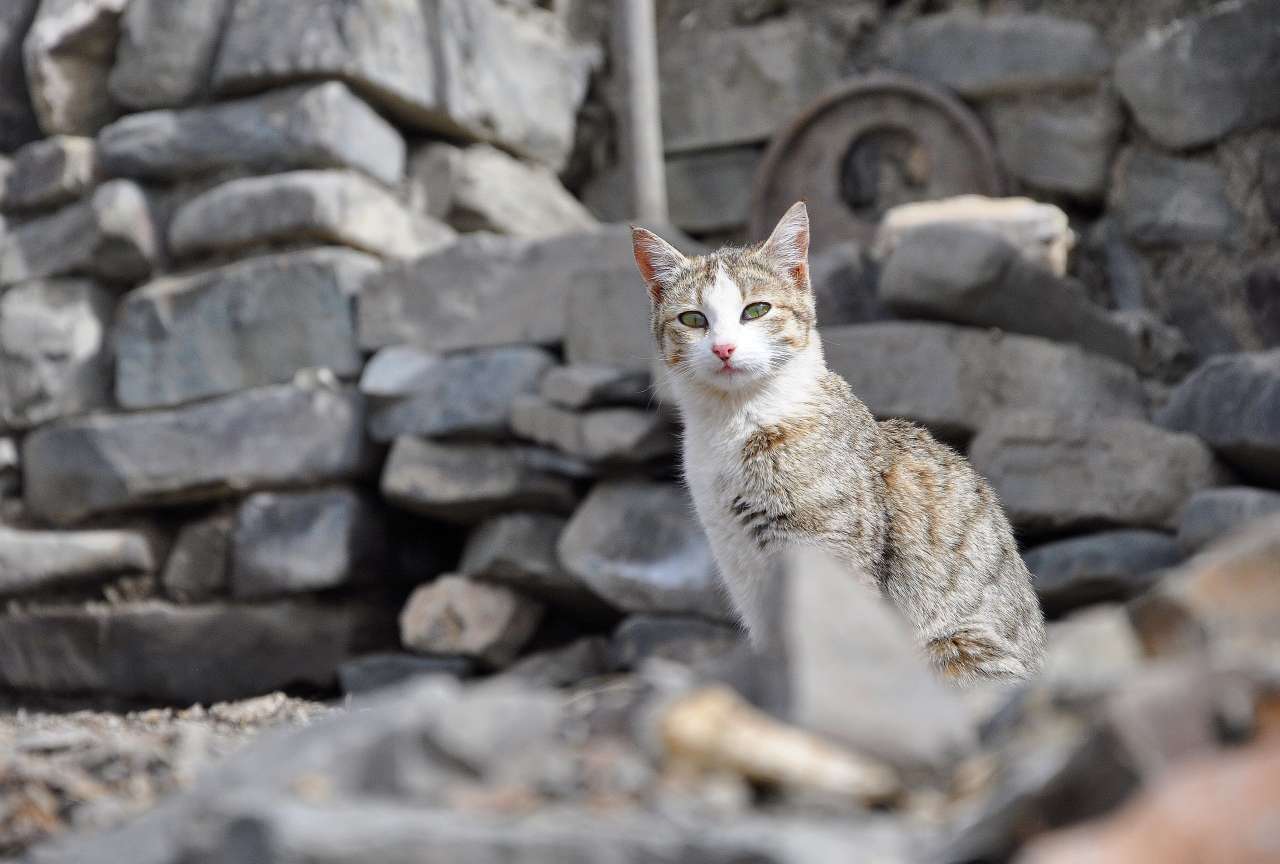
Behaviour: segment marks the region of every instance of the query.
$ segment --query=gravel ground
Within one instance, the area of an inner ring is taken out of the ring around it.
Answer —
[[[159,798],[186,787],[206,766],[240,748],[265,730],[283,726],[301,726],[340,708],[276,693],[248,700],[182,709],[155,709],[122,713],[86,710],[65,712],[0,707],[0,857],[12,855],[56,833],[111,827],[154,805]]]

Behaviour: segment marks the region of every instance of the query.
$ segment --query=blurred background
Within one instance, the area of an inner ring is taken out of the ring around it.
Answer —
[[[1280,862],[1280,1],[955,0],[2,0],[0,45],[0,859],[30,862],[201,864],[481,862]],[[811,269],[828,360],[879,417],[908,417],[963,451],[996,488],[1015,526],[1051,628],[1047,669],[1035,682],[957,690],[932,678],[893,619],[825,561],[787,561],[774,616],[784,642],[766,658],[745,653],[675,467],[679,424],[653,362],[646,294],[633,266],[628,220],[653,228],[687,253],[762,239],[789,204],[805,198],[813,221]]]

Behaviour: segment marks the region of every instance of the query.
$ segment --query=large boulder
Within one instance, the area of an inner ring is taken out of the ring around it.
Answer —
[[[1033,575],[1035,588],[1045,613],[1054,616],[1088,604],[1124,600],[1147,589],[1159,579],[1163,571],[1179,563],[1183,557],[1178,544],[1169,534],[1146,530],[1116,530],[1067,539],[1036,546],[1024,555],[1026,565]]]
[[[628,612],[690,613],[719,620],[730,620],[725,597],[717,580],[713,556],[684,491],[674,484],[634,480],[600,482],[577,509],[558,541],[561,564],[576,578],[615,607]]]
[[[104,582],[115,576],[154,572],[156,561],[146,534],[130,530],[44,531],[0,527],[0,596],[7,596],[48,592]]]
[[[302,368],[325,368],[342,377],[355,376],[361,365],[348,298],[378,265],[363,253],[334,249],[322,249],[255,258],[183,276],[163,277],[129,293],[120,306],[116,334],[117,371],[116,392],[120,404],[128,409],[171,405],[257,386],[287,382]]]
[[[463,148],[444,142],[433,142],[416,149],[409,161],[406,188],[410,203],[416,209],[444,221],[460,231],[489,231],[517,236],[543,237],[589,230],[597,224],[596,219],[560,182],[555,173],[545,166],[526,163],[490,145],[478,144]]]
[[[981,98],[1014,93],[1087,88],[1099,82],[1110,72],[1111,56],[1099,32],[1089,23],[1046,15],[995,14],[981,16],[968,11],[920,17],[894,33],[885,48],[890,66],[946,85],[964,96]]]
[[[114,313],[114,297],[92,281],[66,279],[25,282],[6,291],[0,298],[0,419],[8,427],[23,428],[111,405],[111,358],[109,331]]]
[[[1134,370],[1119,363],[1043,339],[931,323],[891,322],[821,329],[828,366],[845,377],[855,392],[878,417],[904,417],[924,424],[943,437],[956,441],[969,437],[998,412],[1011,409],[1037,409],[1067,416],[1145,418],[1146,410],[1142,387]]]
[[[60,135],[27,144],[15,154],[11,171],[5,180],[0,196],[0,209],[7,211],[28,211],[52,208],[75,201],[97,184],[99,172],[95,142],[90,138]]]
[[[306,485],[358,476],[368,467],[369,451],[363,434],[364,414],[362,398],[349,390],[285,385],[251,390],[173,410],[117,415],[100,415],[43,426],[23,440],[24,497],[32,514],[57,524],[68,524],[92,515],[127,510],[160,503],[217,499],[255,488]]]
[[[40,137],[41,133],[30,99],[23,55],[23,40],[35,16],[40,0],[12,0],[0,6],[0,152],[9,152]]]
[[[1165,148],[1185,149],[1210,143],[1235,130],[1262,125],[1280,119],[1280,97],[1274,85],[1280,67],[1275,48],[1275,22],[1280,6],[1273,0],[1245,0],[1241,2],[1220,2],[1203,13],[1179,20],[1137,41],[1116,61],[1115,76],[1117,86],[1142,129]]]
[[[1130,149],[1120,156],[1115,171],[1115,180],[1110,193],[1110,205],[1117,212],[1122,230],[1137,246],[1174,247],[1189,243],[1234,242],[1243,221],[1227,196],[1226,178],[1218,167],[1210,161],[1176,158],[1141,149]]]
[[[442,355],[430,353],[408,346],[396,346],[380,350],[366,365],[359,386],[370,402],[369,430],[374,440],[386,442],[403,435],[434,436],[464,436],[498,438],[509,432],[512,404],[518,395],[534,393],[543,374],[555,364],[554,356],[540,348],[518,346],[483,349]]]
[[[146,278],[152,272],[158,253],[158,242],[148,202],[142,190],[132,182],[121,180],[106,183],[96,189],[92,196],[68,205],[57,211],[22,223],[7,233],[0,233],[0,285],[53,276],[76,274],[96,276],[104,281],[130,283]]]
[[[123,605],[49,608],[11,612],[0,618],[0,682],[5,688],[52,694],[86,695],[179,704],[206,703],[256,695],[289,686],[333,687],[337,665],[360,651],[381,646],[390,630],[384,611],[357,603],[327,604],[280,602],[273,604],[177,606],[156,600]]]
[[[233,536],[230,578],[230,594],[237,599],[255,599],[286,594],[305,593],[379,581],[386,556],[386,533],[370,501],[352,488],[336,488],[290,493],[257,493],[246,499],[237,512]]]
[[[534,633],[542,617],[542,606],[505,587],[477,582],[455,575],[447,575],[416,589],[400,614],[400,639],[406,648],[424,653],[456,655],[474,658],[495,667],[508,665]]]
[[[129,115],[103,129],[98,139],[101,163],[108,175],[136,177],[162,181],[232,169],[264,172],[303,168],[355,168],[391,186],[399,182],[404,172],[405,144],[399,132],[339,81],[297,86],[242,99],[179,110],[158,110]]]
[[[1262,353],[1243,353],[1212,358],[1179,385],[1156,417],[1156,422],[1168,429],[1196,434],[1244,473],[1271,482],[1280,481],[1280,349]]]
[[[116,102],[133,110],[180,107],[205,94],[215,53],[232,0],[205,0],[195,3],[166,0],[130,0],[120,24],[120,39],[108,82],[109,93]]]
[[[38,11],[24,42],[24,58],[32,102],[41,127],[46,134],[94,135],[114,118],[116,111],[108,90],[108,78],[119,37],[120,17],[129,0],[41,0]]]
[[[448,521],[466,523],[476,522],[505,511],[527,509],[566,512],[577,502],[573,482],[562,474],[554,455],[533,448],[487,444],[436,443],[409,436],[396,439],[382,474],[381,491],[389,501],[404,508]]]
[[[351,169],[326,171],[297,171],[268,176],[231,180],[191,199],[174,213],[168,234],[170,253],[179,258],[218,253],[234,253],[253,246],[290,243],[333,243],[391,258],[414,258],[452,242],[455,233],[440,223],[411,214],[383,187]]]
[[[1181,512],[1177,534],[1178,543],[1184,553],[1190,555],[1229,535],[1242,530],[1257,520],[1280,511],[1280,492],[1264,489],[1235,486],[1202,490],[1191,497]]]
[[[1178,515],[1187,499],[1199,490],[1224,483],[1230,478],[1201,440],[1131,419],[1057,415],[1041,412],[1024,411],[1001,414],[986,424],[972,442],[969,454],[975,468],[990,481],[1014,524],[1028,533],[1060,532],[1107,526],[1176,528]]]

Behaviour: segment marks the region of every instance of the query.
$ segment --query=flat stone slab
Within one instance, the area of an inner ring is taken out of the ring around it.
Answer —
[[[0,527],[0,597],[48,592],[103,582],[115,576],[153,572],[157,564],[149,540],[143,533],[129,530],[45,531]]]
[[[1180,514],[1177,535],[1178,544],[1186,555],[1193,554],[1230,535],[1243,530],[1256,521],[1280,510],[1280,492],[1264,489],[1234,486],[1203,490],[1191,497]]]
[[[1142,530],[1119,530],[1086,535],[1036,546],[1023,556],[1034,578],[1034,586],[1046,613],[1053,616],[1090,604],[1125,600],[1154,585],[1164,571],[1180,563],[1183,555],[1174,537],[1166,533]]]

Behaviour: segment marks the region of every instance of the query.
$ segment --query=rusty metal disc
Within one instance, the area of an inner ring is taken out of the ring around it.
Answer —
[[[882,214],[897,204],[969,193],[996,196],[1002,194],[1003,183],[992,143],[978,119],[962,103],[937,88],[911,78],[887,73],[856,78],[817,100],[774,137],[755,176],[749,227],[751,240],[763,239],[790,205],[801,198],[807,202],[811,221],[811,249],[816,253],[832,243],[850,239],[869,244]]]

